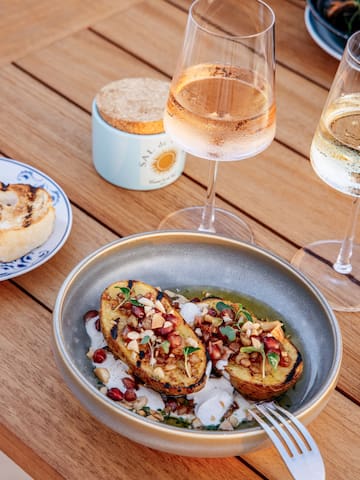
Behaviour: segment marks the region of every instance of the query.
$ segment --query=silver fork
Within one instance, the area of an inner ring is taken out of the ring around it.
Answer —
[[[295,480],[325,480],[325,468],[321,454],[315,442],[308,431],[300,421],[293,415],[283,408],[272,402],[265,402],[253,405],[249,410],[249,414],[255,419],[268,435],[277,449],[285,463],[289,471]]]

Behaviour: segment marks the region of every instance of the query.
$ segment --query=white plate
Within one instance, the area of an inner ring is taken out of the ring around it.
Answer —
[[[20,258],[10,262],[0,262],[0,281],[6,280],[21,275],[30,271],[44,263],[57,253],[64,244],[70,234],[72,223],[72,212],[69,200],[63,190],[49,177],[40,171],[30,166],[12,159],[0,158],[0,181],[4,183],[27,183],[37,187],[41,187],[47,190],[51,196],[56,213],[56,218],[53,232],[46,242],[37,248]]]
[[[343,48],[337,40],[321,25],[315,21],[314,17],[311,12],[308,6],[305,9],[305,14],[304,14],[306,29],[307,27],[308,32],[317,45],[330,55],[340,61],[343,52]]]

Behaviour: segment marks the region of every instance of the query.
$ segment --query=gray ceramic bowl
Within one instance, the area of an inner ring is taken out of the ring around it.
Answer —
[[[164,288],[172,288],[176,286],[209,286],[219,289],[236,291],[259,300],[281,314],[292,332],[294,341],[303,354],[304,362],[304,375],[289,395],[292,411],[305,425],[313,420],[325,406],[330,394],[335,387],[340,368],[342,347],[340,330],[336,319],[324,298],[303,276],[283,260],[256,246],[213,235],[184,232],[151,232],[126,238],[106,246],[87,257],[69,274],[59,292],[54,310],[53,321],[53,340],[56,362],[69,388],[89,412],[102,422],[119,433],[141,444],[175,454],[206,457],[220,457],[236,455],[261,447],[266,441],[266,434],[257,426],[229,432],[187,430],[153,422],[127,410],[106,397],[98,391],[91,364],[85,356],[89,346],[82,315],[90,309],[98,309],[101,292],[112,282],[122,279],[137,279]]]

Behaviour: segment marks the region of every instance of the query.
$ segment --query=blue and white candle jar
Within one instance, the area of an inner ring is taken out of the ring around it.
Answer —
[[[170,184],[177,180],[183,171],[185,162],[185,154],[170,138],[164,131],[163,120],[163,115],[169,90],[169,83],[161,80],[146,78],[126,78],[111,83],[102,88],[93,101],[92,110],[92,150],[94,166],[99,174],[108,181],[123,188],[135,190],[151,190],[160,188]]]

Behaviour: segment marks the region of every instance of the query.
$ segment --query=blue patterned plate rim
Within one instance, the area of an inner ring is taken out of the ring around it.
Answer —
[[[65,193],[59,185],[47,175],[33,167],[13,159],[0,157],[0,182],[6,183],[28,183],[38,187],[42,187],[48,191],[52,198],[56,214],[54,229],[51,235],[45,243],[18,259],[8,262],[0,262],[0,282],[17,276],[22,275],[34,269],[43,264],[56,254],[65,243],[70,233],[72,225],[72,209],[68,198]]]
[[[317,45],[323,50],[336,59],[339,60],[341,59],[343,51],[343,46],[335,38],[330,32],[327,32],[325,28],[318,22],[316,22],[310,9],[309,6],[306,6],[304,15],[305,19],[305,24],[308,32]]]

